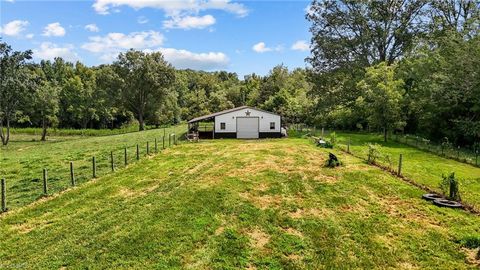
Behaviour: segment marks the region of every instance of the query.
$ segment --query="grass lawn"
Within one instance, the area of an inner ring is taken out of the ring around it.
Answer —
[[[421,199],[422,191],[354,157],[335,151],[345,165],[337,169],[323,168],[328,151],[316,147],[305,139],[245,140],[218,140],[179,145],[147,159],[58,195],[43,199],[33,204],[9,212],[0,216],[0,267],[50,268],[75,269],[83,268],[166,269],[178,268],[195,269],[221,269],[238,268],[261,269],[315,269],[384,268],[476,269],[479,265],[475,257],[477,250],[461,247],[469,239],[480,240],[480,217],[461,210],[439,208]]]
[[[397,170],[398,167],[399,155],[403,154],[402,174],[415,181],[421,184],[429,187],[439,192],[441,191],[439,187],[443,174],[447,175],[451,172],[455,172],[456,176],[460,179],[460,189],[462,200],[472,205],[478,210],[480,210],[480,168],[450,159],[441,157],[437,155],[403,144],[391,141],[384,143],[382,135],[364,134],[357,134],[339,133],[338,136],[340,146],[345,150],[349,137],[351,141],[350,151],[356,155],[366,159],[368,155],[368,150],[367,143],[376,143],[382,146],[380,151],[382,156],[378,161],[385,166],[389,166]]]
[[[154,141],[157,137],[159,148],[163,147],[164,129],[155,129],[147,131],[108,136],[93,137],[89,136],[66,136],[48,137],[46,142],[39,141],[40,136],[31,134],[12,134],[10,143],[5,147],[0,147],[0,178],[6,178],[7,184],[7,194],[10,208],[15,208],[32,202],[42,195],[42,169],[47,167],[49,192],[54,193],[66,189],[70,184],[70,161],[73,161],[77,182],[82,183],[92,178],[92,156],[96,156],[97,166],[97,175],[102,176],[111,171],[110,160],[110,152],[113,150],[117,168],[124,166],[124,147],[127,147],[127,158],[130,163],[135,161],[136,144],[140,144],[140,152],[143,157],[146,153],[146,142],[149,141],[150,150],[154,151]],[[165,143],[168,147],[168,134],[173,132],[174,128],[168,128],[164,131],[167,135]],[[185,126],[176,126],[176,134],[185,132]]]

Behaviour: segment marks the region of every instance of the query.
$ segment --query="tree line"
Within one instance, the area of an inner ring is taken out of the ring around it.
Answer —
[[[387,133],[392,131],[418,135],[440,142],[452,142],[462,145],[475,145],[480,150],[480,2],[465,0],[387,0],[383,1],[313,0],[306,17],[311,24],[311,55],[307,60],[312,66],[308,76],[314,84],[311,95],[316,98],[312,114],[317,116],[314,122],[324,125],[353,130],[382,130],[387,138]]]
[[[265,76],[250,74],[241,79],[234,73],[224,71],[210,72],[187,70],[177,70],[165,60],[160,52],[148,53],[132,50],[119,54],[117,59],[111,64],[89,67],[80,62],[70,63],[61,58],[56,58],[52,61],[32,62],[32,51],[16,52],[7,43],[0,43],[0,135],[3,145],[8,144],[11,126],[22,127],[42,127],[41,140],[45,140],[48,128],[52,127],[81,129],[90,128],[117,128],[127,125],[138,125],[139,130],[144,130],[146,125],[158,126],[178,123],[198,116],[244,105],[255,106],[282,114],[286,122],[299,122],[306,118],[312,104],[307,95],[313,86],[307,79],[305,68],[290,71],[283,65],[276,66]]]
[[[387,0],[383,1],[313,0],[305,17],[311,24],[311,54],[306,60],[309,68],[289,70],[283,65],[274,66],[266,76],[250,74],[240,78],[237,74],[224,71],[210,72],[174,69],[159,52],[149,53],[131,50],[120,54],[112,64],[89,67],[80,62],[70,63],[58,57],[53,61],[31,62],[32,51],[18,52],[5,43],[0,43],[0,135],[3,144],[8,144],[10,125],[43,127],[42,140],[46,137],[47,127],[74,128],[114,128],[135,124],[142,130],[147,125],[157,126],[177,123],[202,115],[243,105],[254,106],[280,114],[284,123],[301,123],[338,129],[365,131],[383,131],[386,141],[388,132],[415,134],[437,141],[472,146],[480,143],[480,2],[465,0]]]

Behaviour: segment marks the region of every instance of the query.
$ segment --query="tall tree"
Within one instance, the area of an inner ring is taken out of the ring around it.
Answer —
[[[123,79],[123,85],[121,89],[125,107],[134,113],[139,123],[139,129],[144,130],[146,116],[153,114],[156,110],[152,110],[154,104],[159,104],[166,99],[166,91],[175,82],[175,75],[172,66],[164,60],[163,56],[160,52],[148,53],[132,50],[122,53],[118,56],[118,60],[114,63],[115,69],[119,77]]]
[[[387,142],[387,132],[393,128],[403,127],[405,125],[401,109],[403,100],[404,88],[403,90],[404,84],[403,80],[395,78],[395,65],[388,66],[386,62],[382,62],[377,65],[367,68],[365,78],[358,83],[358,88],[362,90],[363,92],[362,96],[358,98],[357,102],[359,106],[364,107],[368,115],[367,118],[370,124],[375,127],[383,128],[384,134],[384,141]]]
[[[31,72],[26,71],[27,60],[31,59],[32,53],[30,50],[23,52],[12,50],[11,46],[5,43],[0,43],[0,136],[3,145],[7,145],[10,138],[10,127],[11,123],[19,112],[23,101],[25,101],[27,96],[32,88]]]
[[[391,64],[413,46],[415,40],[424,30],[422,9],[427,1],[421,0],[412,1],[406,0],[394,0],[376,1],[362,0],[358,1],[346,0],[313,0],[306,17],[312,24],[310,30],[312,34],[312,56],[308,60],[316,71],[328,71],[347,66],[351,68],[355,66],[364,67],[380,62]]]

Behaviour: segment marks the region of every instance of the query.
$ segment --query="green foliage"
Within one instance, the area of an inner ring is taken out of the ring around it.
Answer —
[[[381,147],[379,144],[373,143],[368,143],[367,145],[368,149],[367,162],[370,164],[376,164],[377,160],[380,158],[381,154]]]
[[[387,140],[387,132],[394,128],[402,128],[405,124],[403,120],[402,109],[402,105],[404,92],[403,88],[404,84],[403,80],[395,78],[395,66],[383,62],[377,65],[367,68],[365,78],[356,85],[363,93],[357,100],[357,106],[363,108],[367,113],[367,119],[370,125],[374,127],[378,127],[384,129],[384,139]]]
[[[329,134],[331,144],[334,145],[337,143],[337,137],[336,132],[331,132],[330,135]]]
[[[328,160],[327,158],[326,165],[327,167],[334,168],[341,165],[341,163],[337,156],[331,153],[329,153]]]
[[[460,200],[459,184],[459,180],[455,177],[455,173],[453,172],[448,175],[442,175],[442,180],[440,184],[440,188],[445,196],[451,200]]]

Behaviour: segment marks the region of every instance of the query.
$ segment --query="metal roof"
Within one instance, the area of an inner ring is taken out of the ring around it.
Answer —
[[[248,108],[259,111],[279,116],[278,114],[255,108],[256,107],[246,106],[241,106],[235,108],[229,109],[214,113],[198,117],[192,119],[187,123],[192,123],[208,119],[221,115],[239,110]]]

